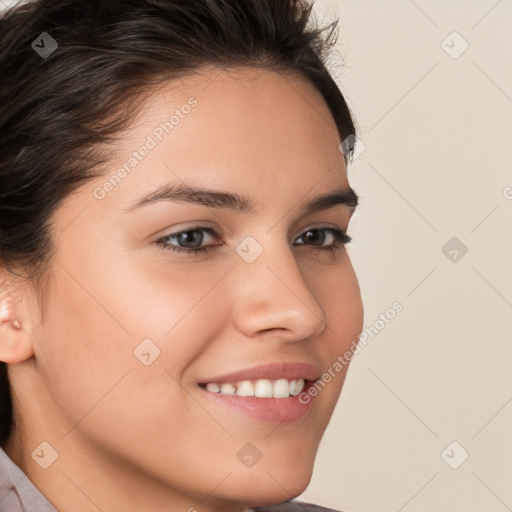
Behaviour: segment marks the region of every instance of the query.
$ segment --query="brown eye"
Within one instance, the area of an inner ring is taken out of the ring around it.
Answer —
[[[314,249],[321,250],[329,250],[334,251],[351,242],[351,237],[341,230],[334,228],[317,228],[313,229],[309,229],[302,234],[299,238],[303,238],[312,244]],[[331,243],[325,246],[323,244],[331,238]],[[318,235],[318,233],[323,233],[322,235]],[[325,233],[331,234],[329,236],[325,234]]]

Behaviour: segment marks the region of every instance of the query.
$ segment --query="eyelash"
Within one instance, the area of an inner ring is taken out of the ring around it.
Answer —
[[[182,253],[186,253],[190,256],[197,255],[200,253],[208,253],[213,249],[224,244],[219,244],[211,246],[207,246],[193,249],[179,247],[168,243],[166,240],[177,237],[182,234],[199,231],[204,231],[218,238],[219,234],[212,228],[204,226],[196,226],[191,228],[174,233],[172,233],[156,241],[164,250],[170,250]],[[321,247],[311,246],[312,250],[324,251],[322,252],[329,251],[334,256],[343,246],[351,242],[352,238],[344,232],[336,228],[325,227],[323,228],[306,229],[301,236],[308,232],[325,231],[331,232],[335,238],[334,244],[326,247]]]

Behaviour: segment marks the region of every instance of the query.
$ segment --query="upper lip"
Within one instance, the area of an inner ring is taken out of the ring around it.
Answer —
[[[256,365],[251,367],[234,371],[226,374],[218,375],[212,377],[201,381],[201,383],[221,383],[236,382],[246,380],[254,380],[263,379],[276,380],[280,378],[285,378],[289,380],[296,380],[300,379],[309,380],[315,380],[321,377],[321,372],[319,368],[309,363],[295,362],[290,363],[276,362]]]

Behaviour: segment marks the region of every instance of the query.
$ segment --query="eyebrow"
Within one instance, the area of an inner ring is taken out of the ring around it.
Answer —
[[[132,211],[143,206],[163,201],[184,202],[215,208],[225,208],[248,214],[256,213],[256,209],[252,201],[248,198],[235,193],[210,190],[184,184],[166,184],[138,200],[127,208],[126,212]],[[357,208],[359,201],[358,194],[349,186],[336,189],[329,193],[317,196],[299,204],[301,216],[330,208],[340,204],[345,205],[353,210]]]

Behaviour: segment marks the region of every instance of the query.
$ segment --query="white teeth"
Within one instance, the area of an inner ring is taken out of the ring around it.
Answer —
[[[290,384],[288,380],[286,379],[279,379],[274,383],[273,388],[273,396],[277,398],[284,398],[290,396]]]
[[[236,390],[236,394],[240,396],[254,396],[255,392],[255,389],[253,384],[249,381],[243,381],[239,383],[238,384]]]
[[[273,394],[273,386],[271,381],[266,379],[261,379],[256,381],[255,387],[255,396],[263,398],[271,398]]]
[[[292,380],[290,383],[290,393],[293,397],[297,395],[301,392],[304,387],[304,381],[302,380]]]
[[[304,389],[305,385],[304,379],[290,380],[282,378],[275,381],[271,381],[267,379],[260,379],[253,382],[248,380],[238,382],[233,384],[231,383],[210,383],[206,384],[207,391],[229,395],[235,395],[249,397],[253,396],[263,398],[287,398],[291,396],[296,396]]]
[[[234,385],[230,383],[223,383],[220,388],[220,392],[223,394],[230,395],[234,395],[236,391],[236,389]]]

